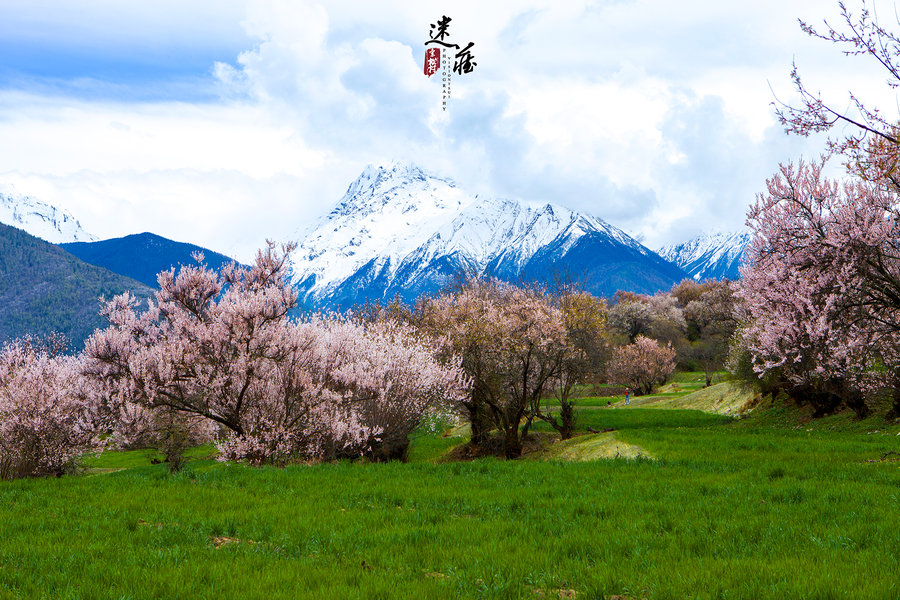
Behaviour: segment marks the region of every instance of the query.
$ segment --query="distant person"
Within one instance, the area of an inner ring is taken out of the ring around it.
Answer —
[[[629,405],[630,403],[630,389],[626,388],[625,392],[624,405]]]

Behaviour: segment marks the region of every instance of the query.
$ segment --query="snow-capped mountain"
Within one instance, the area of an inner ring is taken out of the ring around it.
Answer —
[[[72,215],[66,211],[19,193],[10,185],[0,185],[0,222],[23,230],[30,234],[55,244],[67,242],[95,241],[96,237],[86,232]]]
[[[292,277],[307,305],[331,304],[346,308],[369,300],[390,299],[397,295],[408,300],[438,289],[460,273],[489,275],[504,279],[551,282],[559,276],[584,282],[588,290],[607,296],[622,288],[645,293],[667,288],[686,274],[605,221],[550,204],[535,206],[514,200],[482,197],[464,192],[451,179],[434,176],[411,164],[395,163],[386,167],[369,167],[351,184],[343,198],[300,243],[292,258]]]
[[[665,246],[657,251],[659,255],[684,269],[690,276],[699,281],[709,279],[720,279],[724,278],[735,280],[740,278],[739,267],[744,257],[744,250],[750,241],[750,234],[746,232],[718,232],[714,233],[704,233],[686,242]]]

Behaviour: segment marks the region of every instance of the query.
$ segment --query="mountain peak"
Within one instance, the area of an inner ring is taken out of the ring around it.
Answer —
[[[423,207],[428,213],[445,207],[429,207],[429,200],[440,199],[448,196],[445,190],[457,187],[451,179],[437,176],[426,171],[414,163],[398,161],[385,165],[375,165],[369,164],[349,187],[343,197],[325,218],[326,222],[341,215],[368,213],[390,204],[406,203],[402,210],[405,214]]]
[[[376,190],[385,191],[400,186],[415,182],[439,181],[452,186],[456,184],[449,178],[438,176],[423,169],[415,163],[403,161],[394,161],[387,164],[367,165],[360,175],[349,187],[344,197],[344,201],[351,199],[367,192]]]
[[[743,260],[744,251],[750,240],[750,234],[745,231],[734,231],[714,230],[701,233],[685,242],[664,246],[658,250],[660,256],[678,265],[696,280],[724,278],[735,280],[740,278],[739,268]]]
[[[395,160],[386,165],[379,165],[376,167],[378,171],[384,173],[386,177],[392,178],[411,179],[424,179],[427,177],[435,177],[413,162]]]
[[[620,230],[595,217],[583,215],[551,203],[533,204],[511,199],[473,195],[461,189],[449,178],[434,176],[411,162],[395,162],[388,165],[368,165],[339,202],[298,245],[292,257],[292,279],[310,305],[331,301],[347,306],[368,300],[390,298],[396,293],[408,299],[439,288],[457,274],[465,272],[516,280],[523,276],[548,279],[553,271],[568,271],[572,276],[588,270],[608,279],[603,285],[610,287],[617,269],[630,272],[638,263],[654,274],[639,286],[641,291],[656,291],[657,282],[674,282],[685,274],[664,261]],[[596,260],[614,260],[616,268],[596,268]],[[617,291],[598,288],[594,291],[612,294]]]
[[[126,276],[152,287],[157,287],[157,274],[174,267],[179,269],[183,265],[195,265],[193,254],[198,251],[203,253],[205,265],[213,269],[220,269],[223,265],[233,262],[231,258],[208,249],[191,244],[172,240],[151,232],[142,232],[121,237],[88,243],[69,243],[60,245],[68,252],[86,262]]]
[[[86,232],[79,223],[69,212],[22,194],[17,191],[13,185],[3,184],[0,188],[0,222],[21,229],[30,234],[50,242],[55,243],[96,240],[96,237]]]

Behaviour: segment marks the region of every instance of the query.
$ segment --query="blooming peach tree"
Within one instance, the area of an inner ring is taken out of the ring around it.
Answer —
[[[539,405],[541,396],[552,378],[559,374],[559,349],[567,344],[567,332],[563,312],[551,302],[542,291],[519,287],[492,280],[471,280],[463,283],[457,290],[426,300],[420,308],[420,326],[447,343],[453,354],[462,357],[462,367],[472,382],[472,390],[458,405],[472,425],[472,444],[484,451],[490,442],[488,432],[494,427],[502,433],[503,452],[510,459],[522,454],[522,435],[519,425],[535,416],[529,410]]]
[[[287,326],[285,347],[289,348],[285,359],[276,363],[261,387],[260,399],[248,411],[243,434],[229,433],[221,446],[225,457],[250,460],[254,462],[272,461],[279,462],[294,457],[300,458],[369,456],[376,460],[404,459],[413,431],[429,413],[446,409],[465,394],[467,382],[460,368],[443,364],[435,358],[435,350],[409,326],[394,322],[363,323],[335,315],[313,315],[305,320]]]
[[[279,254],[271,243],[267,250],[259,253],[255,265],[248,270],[235,264],[225,265],[220,274],[202,264],[202,255],[198,255],[198,266],[183,266],[176,277],[174,270],[159,273],[158,282],[160,288],[146,310],[138,312],[136,299],[127,294],[117,296],[103,308],[112,325],[87,339],[85,350],[90,373],[118,401],[130,400],[148,408],[165,407],[185,413],[199,415],[241,434],[243,430],[242,415],[255,401],[259,382],[266,377],[273,363],[284,356],[283,333],[287,312],[294,304],[297,294],[284,283],[286,248]]]
[[[559,407],[558,416],[541,405],[539,400],[530,408],[533,414],[553,427],[566,440],[574,434],[576,415],[572,398],[576,385],[600,382],[612,347],[607,326],[609,310],[605,301],[586,292],[573,289],[565,289],[554,297],[554,303],[562,313],[565,330],[565,343],[557,345],[555,351],[556,373],[549,382]]]
[[[89,384],[81,377],[81,357],[55,354],[53,350],[41,346],[34,338],[25,338],[6,343],[0,350],[0,479],[60,474],[71,468],[75,459],[85,452],[101,447],[97,435],[99,416],[91,399]]]
[[[784,166],[767,184],[767,190],[748,214],[748,224],[755,235],[741,293],[749,303],[750,320],[743,341],[753,359],[756,370],[763,378],[781,380],[779,385],[796,398],[810,400],[821,413],[845,402],[862,415],[868,411],[863,395],[879,385],[893,389],[895,413],[900,414],[900,359],[897,355],[900,327],[900,208],[897,195],[900,190],[900,131],[896,120],[851,92],[848,102],[832,103],[808,88],[795,65],[791,75],[800,100],[794,106],[778,102],[777,113],[787,132],[804,136],[820,132],[831,132],[826,148],[828,155],[841,155],[851,179],[843,183],[827,180],[822,174],[823,161]],[[888,88],[900,87],[900,35],[882,26],[865,0],[855,12],[839,1],[841,18],[836,27],[826,22],[821,29],[801,20],[801,28],[809,35],[835,44],[846,55],[868,58],[886,70]]]
[[[866,389],[876,363],[896,372],[900,365],[896,348],[900,329],[900,251],[898,197],[889,188],[857,178],[840,183],[823,177],[823,162],[801,163],[785,166],[767,183],[767,192],[760,195],[748,214],[748,224],[753,234],[739,295],[745,301],[749,322],[743,331],[757,371],[763,374],[777,369],[791,394],[801,400],[809,400],[821,413],[846,402],[862,414],[867,410],[858,394]]]
[[[649,394],[655,386],[663,384],[675,370],[675,351],[669,346],[662,346],[653,339],[642,336],[637,336],[633,344],[619,347],[614,351],[607,370],[609,381],[632,387],[637,395]]]
[[[890,186],[896,191],[900,191],[900,173],[897,168],[900,157],[900,129],[896,121],[852,91],[846,100],[830,101],[823,99],[821,94],[810,89],[803,80],[795,63],[791,71],[791,76],[799,101],[792,105],[776,100],[776,113],[787,133],[808,136],[815,133],[840,131],[838,135],[831,135],[826,144],[827,153],[843,156],[849,171],[864,180]],[[857,56],[870,59],[871,63],[884,69],[887,87],[895,91],[900,85],[900,35],[882,25],[870,9],[866,0],[860,0],[858,12],[851,10],[844,1],[838,2],[840,20],[836,27],[826,21],[821,29],[801,19],[800,27],[809,36],[835,44],[845,56]]]

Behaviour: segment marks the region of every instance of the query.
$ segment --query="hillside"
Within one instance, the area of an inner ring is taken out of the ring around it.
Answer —
[[[138,282],[82,261],[64,250],[16,228],[0,224],[0,342],[29,333],[43,335],[55,331],[65,334],[77,348],[96,327],[105,325],[104,319],[99,315],[99,297],[110,298],[127,290],[139,297],[148,297],[152,290]]]
[[[138,281],[153,288],[157,287],[157,274],[173,267],[196,264],[191,254],[201,251],[204,255],[204,262],[212,269],[219,270],[223,264],[231,263],[233,259],[221,254],[193,244],[177,242],[149,232],[93,242],[77,242],[61,244],[62,248],[84,261]]]
[[[707,388],[701,388],[694,390],[694,386],[685,386],[684,384],[672,383],[662,387],[657,393],[647,396],[635,397],[630,406],[639,407],[698,410],[706,412],[730,416],[741,415],[759,400],[759,393],[751,390],[745,389],[737,383],[726,381]]]

